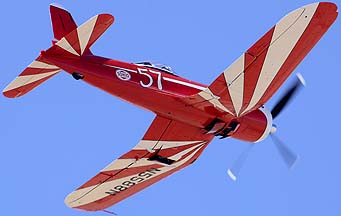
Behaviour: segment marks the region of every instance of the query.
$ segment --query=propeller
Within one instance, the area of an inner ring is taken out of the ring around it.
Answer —
[[[298,91],[300,87],[302,87],[306,85],[305,81],[303,77],[299,72],[297,75],[297,80],[288,90],[285,95],[282,96],[282,97],[276,104],[271,111],[272,117],[274,119],[278,116],[287,105],[288,103]]]
[[[270,134],[270,136],[272,139],[277,149],[283,160],[289,169],[290,169],[294,166],[296,162],[299,158],[299,156],[294,152],[286,145],[276,136],[274,134]]]
[[[297,93],[300,88],[306,84],[304,78],[299,72],[297,75],[297,80],[287,91],[280,99],[275,105],[271,111],[272,117],[274,119],[279,115],[288,104],[296,93]],[[271,129],[270,136],[278,151],[286,165],[289,169],[293,167],[297,160],[298,160],[299,156],[294,152],[286,145],[276,136],[274,134],[277,130],[277,126],[273,124]],[[247,147],[237,159],[232,166],[227,172],[229,177],[234,181],[236,181],[241,169],[253,147],[254,147],[254,142]]]
[[[233,165],[227,172],[230,178],[234,181],[236,181],[240,171],[247,158],[249,154],[253,148],[254,147],[254,143],[250,144],[248,146],[237,159],[234,163]]]

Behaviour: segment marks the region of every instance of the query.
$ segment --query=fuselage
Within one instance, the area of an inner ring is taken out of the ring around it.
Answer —
[[[97,56],[87,55],[80,58],[68,58],[49,55],[41,53],[45,60],[59,67],[68,73],[77,73],[83,76],[82,80],[112,95],[157,114],[165,117],[183,122],[200,128],[204,128],[217,117],[217,112],[210,109],[198,109],[190,104],[186,103],[183,99],[187,98],[204,90],[208,86],[188,80],[161,69],[141,64],[129,63]],[[239,133],[235,133],[233,137],[248,141],[257,141],[264,132],[265,128],[268,123],[264,115],[262,110],[257,110],[241,118],[236,118],[226,113],[222,112],[218,113],[219,118],[228,125],[232,121],[238,121],[240,124]],[[255,129],[258,133],[253,133]]]

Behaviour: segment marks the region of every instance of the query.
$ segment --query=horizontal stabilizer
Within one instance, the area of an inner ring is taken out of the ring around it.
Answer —
[[[27,93],[32,90],[36,87],[56,74],[62,70],[54,65],[53,65],[43,62],[40,56],[36,59],[36,60],[31,63],[26,69],[7,86],[3,91],[4,96],[11,98],[13,98],[21,96]]]

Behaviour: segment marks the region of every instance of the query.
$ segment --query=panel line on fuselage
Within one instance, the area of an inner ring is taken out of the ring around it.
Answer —
[[[106,66],[118,69],[126,70],[134,73],[139,73],[135,70],[124,68],[119,67],[111,65],[105,64],[102,65]]]
[[[164,77],[163,78],[164,80],[175,83],[183,85],[188,87],[192,87],[197,89],[200,90],[204,90],[207,88],[205,87],[200,86],[190,83],[189,83],[182,81],[170,78]]]

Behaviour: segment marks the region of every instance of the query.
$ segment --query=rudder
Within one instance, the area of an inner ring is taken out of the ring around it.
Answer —
[[[62,39],[65,36],[72,31],[77,28],[77,26],[71,14],[66,9],[59,5],[53,2],[50,6],[50,10],[51,22],[54,35],[54,38],[58,40]]]
[[[91,54],[90,48],[99,37],[110,27],[114,20],[113,16],[109,14],[100,14],[93,17],[83,24],[70,32],[58,41],[51,48],[47,50],[47,54],[59,55],[67,57],[79,57],[87,54]]]

